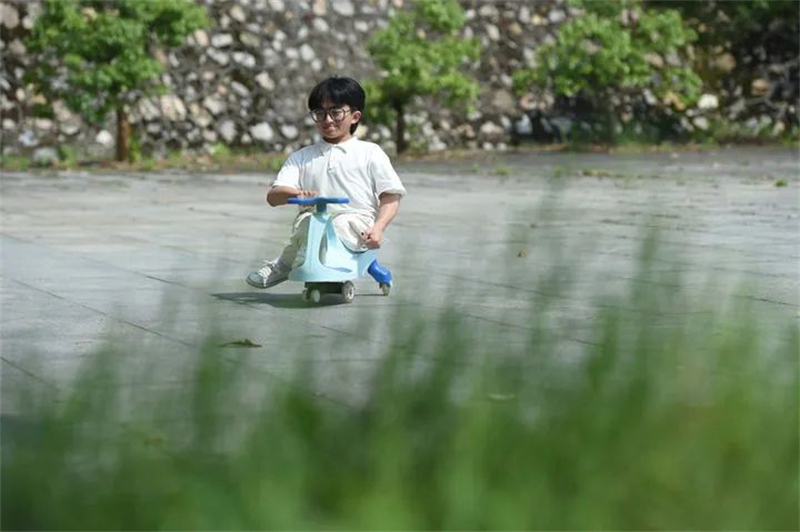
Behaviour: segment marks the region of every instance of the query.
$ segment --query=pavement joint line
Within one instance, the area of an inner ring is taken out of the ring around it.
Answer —
[[[737,273],[745,273],[768,277],[783,279],[795,280],[796,278],[790,275],[779,274],[768,272],[761,272],[749,270],[739,270],[731,269],[720,266],[711,266],[712,269]],[[617,251],[595,250],[593,254],[600,255],[605,255],[622,258],[635,258],[639,257],[639,253]],[[473,254],[460,248],[454,249],[442,249],[441,247],[433,245],[417,246],[423,249],[436,250],[440,252],[458,255],[472,256]],[[691,268],[697,265],[690,262],[670,259],[663,259],[655,258],[652,263],[674,266],[682,266]],[[797,260],[795,257],[779,257],[788,260]],[[551,240],[556,240],[556,237],[552,237]],[[523,246],[527,243],[519,243]],[[760,262],[756,258],[754,262]],[[608,275],[613,277],[613,273]]]
[[[779,300],[775,299],[758,296],[753,296],[737,294],[733,294],[733,297],[754,301],[765,302],[779,305],[788,307],[794,309],[800,309],[800,305]]]
[[[201,347],[197,344],[191,343],[175,338],[169,336],[138,324],[113,315],[80,302],[60,295],[44,289],[35,286],[20,280],[11,278],[10,280],[31,290],[46,294],[57,299],[73,304],[100,315],[106,318],[116,322],[136,328],[145,332],[150,333],[170,341],[178,343],[187,347]]]
[[[774,273],[770,272],[758,271],[743,269],[734,269],[723,266],[710,266],[709,270],[716,271],[720,271],[728,273],[749,274],[761,277],[765,277],[777,279],[783,279],[795,281],[799,279],[795,276]]]
[[[199,252],[195,249],[188,249],[172,244],[164,244],[129,235],[125,235],[127,239],[137,242],[145,243],[158,248],[178,251],[182,253],[196,257],[209,257],[208,253]],[[211,255],[216,261],[224,261],[238,264],[239,261],[216,255]],[[120,233],[112,233],[113,236],[120,236]]]
[[[214,211],[209,209],[205,209],[192,207],[188,210],[204,214],[208,214],[217,215],[221,218],[229,218],[252,221],[263,223],[264,217],[248,216],[220,211]]]
[[[530,331],[534,331],[538,328],[523,325],[505,322],[484,316],[473,315],[467,312],[462,312],[458,310],[454,311],[466,316],[491,323],[507,326],[510,328],[520,329]],[[579,344],[594,347],[601,347],[602,345],[595,342],[560,334],[555,335],[555,338],[575,342]]]
[[[173,281],[168,280],[160,278],[152,274],[142,273],[139,274],[143,276],[146,278],[162,282],[166,284],[175,285],[181,286],[179,284]]]
[[[719,234],[712,231],[707,231],[703,229],[685,226],[671,227],[665,227],[664,225],[648,223],[635,223],[622,220],[602,219],[597,222],[604,224],[618,226],[655,229],[672,231],[678,233],[694,233],[706,235],[712,235]],[[774,225],[770,224],[771,228]],[[780,242],[785,241],[781,239]]]
[[[474,283],[482,284],[491,284],[494,286],[517,291],[521,290],[526,292],[571,302],[580,301],[570,297],[560,295],[550,294],[533,289],[508,285],[494,281],[477,280],[455,274],[441,274]],[[530,327],[517,323],[507,322],[486,316],[474,315],[459,308],[457,309],[450,309],[455,313],[475,319],[523,330],[535,330],[535,327]],[[606,304],[601,302],[594,305],[599,309],[637,313],[641,313],[644,309],[615,305]],[[565,335],[559,335],[558,337],[566,340],[573,341],[586,345],[599,346],[599,344],[578,338]],[[653,314],[662,317],[686,316],[687,312],[659,312]],[[707,315],[712,312],[709,310],[698,310],[689,314],[694,315]],[[432,308],[441,311],[441,308],[428,305],[424,308]]]
[[[176,283],[154,277],[135,270],[126,269],[114,264],[99,259],[87,257],[82,254],[66,249],[53,246],[52,243],[45,243],[33,240],[26,239],[0,231],[0,236],[14,240],[21,243],[40,247],[53,252],[75,257],[83,261],[108,268],[109,267],[122,272],[138,275],[147,278],[170,284],[178,284]],[[47,293],[44,289],[39,291]],[[18,280],[7,277],[12,280]]]
[[[647,227],[660,227],[665,229],[716,234],[715,226],[707,220],[703,220],[703,216],[713,216],[715,211],[699,211],[684,215],[655,214],[651,215],[644,211],[636,211],[622,212],[618,209],[605,209],[593,207],[581,212],[581,214],[589,214],[599,218],[598,222],[614,225],[639,227],[645,224],[638,223],[641,219],[646,220],[657,218],[672,221],[672,228],[668,225],[650,223]],[[766,215],[769,220],[764,220],[761,216],[757,219],[752,220],[751,225],[769,225],[779,222],[784,222],[795,213],[788,212],[786,213]],[[543,224],[550,222],[555,224],[572,223],[576,225],[582,225],[565,214],[566,211],[560,211],[557,218],[539,221]],[[627,218],[636,218],[635,222],[607,218],[612,215],[617,216],[627,215]],[[528,217],[516,223],[523,223],[529,219]],[[738,214],[728,211],[723,211],[724,214]]]
[[[581,300],[562,294],[545,292],[534,288],[529,288],[522,286],[515,286],[500,282],[473,278],[458,274],[450,274],[439,272],[438,275],[449,277],[474,284],[495,286],[515,291],[522,291],[533,294],[566,301],[571,302],[580,302]],[[610,279],[618,279],[624,281],[661,286],[669,288],[677,288],[683,286],[672,283],[667,283],[635,278],[627,276],[610,273],[604,273],[603,276]],[[628,308],[620,306],[611,306],[599,303],[596,307],[633,312],[641,312],[641,309]],[[736,296],[747,299],[760,300],[755,296],[751,296],[743,294],[732,294]],[[410,266],[405,268],[421,272],[427,272],[427,269]],[[792,307],[798,307],[798,305],[787,302],[774,301],[777,303]],[[699,315],[706,314],[710,311],[696,311],[692,313]],[[660,314],[661,315],[667,316],[672,314],[666,313]],[[740,270],[731,270],[736,273]],[[685,264],[685,266],[693,266],[690,264]]]
[[[160,248],[179,251],[186,254],[192,255],[196,257],[203,258],[213,257],[214,261],[224,261],[233,264],[241,264],[241,261],[214,254],[207,253],[198,251],[194,248],[186,248],[173,244],[163,244],[156,241],[148,240],[134,236],[116,232],[117,233],[109,233],[110,236],[123,237],[131,241],[145,243]],[[239,237],[240,235],[228,232],[223,232],[222,234]],[[286,244],[277,238],[273,241],[278,244]],[[63,251],[63,248],[55,248]]]
[[[3,356],[0,356],[0,360],[4,363],[6,363],[27,376],[41,383],[53,388],[58,389],[59,387],[57,384],[32,372],[12,361],[8,359]]]
[[[697,247],[703,249],[716,250],[722,252],[731,252],[755,255],[757,253],[737,248],[715,244],[706,244],[688,241],[675,241],[663,239],[659,239],[655,242],[660,245],[664,244],[685,247]],[[626,240],[633,242],[643,242],[647,241],[646,237],[641,237],[626,235],[614,235],[602,234],[603,237],[609,237],[613,239]],[[762,253],[758,252],[758,256],[769,255],[782,259],[793,259],[797,260],[799,256],[789,256],[779,253],[766,251]],[[578,230],[573,233],[595,238],[600,234],[595,232],[583,231]],[[793,244],[795,243],[785,239],[775,240],[771,242],[767,242],[760,238],[762,243],[787,244]],[[704,233],[710,236],[717,233]],[[545,234],[543,238],[548,238]]]

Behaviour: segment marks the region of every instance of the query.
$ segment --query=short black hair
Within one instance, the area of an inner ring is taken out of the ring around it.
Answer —
[[[357,81],[348,77],[333,76],[326,79],[316,85],[312,90],[308,99],[308,108],[313,111],[322,107],[323,102],[328,101],[335,105],[348,105],[351,109],[363,112],[365,107],[366,97],[365,91]],[[355,132],[358,126],[358,122],[351,125],[350,131],[351,135]]]

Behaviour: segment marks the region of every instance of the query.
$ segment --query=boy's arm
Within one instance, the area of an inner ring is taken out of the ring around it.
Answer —
[[[365,231],[362,235],[362,239],[366,247],[372,249],[376,249],[381,246],[383,237],[383,232],[395,217],[397,213],[401,196],[400,194],[384,193],[379,198],[379,208],[378,215],[372,227]]]
[[[266,197],[267,203],[271,206],[276,206],[285,205],[287,200],[290,198],[299,197],[313,197],[318,195],[317,191],[309,190],[304,190],[286,186],[276,186],[271,188]]]

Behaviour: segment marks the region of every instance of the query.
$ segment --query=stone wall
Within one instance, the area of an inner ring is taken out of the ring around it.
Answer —
[[[314,127],[306,113],[306,94],[316,82],[334,73],[364,80],[376,74],[364,44],[373,30],[384,27],[393,13],[411,0],[205,0],[213,26],[190,36],[184,46],[157,56],[165,67],[166,94],[141,100],[131,114],[143,149],[158,156],[172,149],[211,150],[215,145],[242,146],[255,145],[267,151],[288,152],[314,140]],[[534,133],[538,126],[531,121],[544,110],[551,113],[554,99],[545,93],[516,96],[511,89],[511,73],[531,64],[538,44],[554,39],[560,23],[576,13],[561,0],[517,1],[461,0],[469,21],[463,36],[480,38],[483,54],[480,61],[466,67],[482,84],[478,110],[470,114],[441,108],[434,98],[420,99],[408,118],[411,141],[432,151],[455,145],[487,149],[503,149],[510,142],[512,130],[522,136]],[[113,122],[101,128],[86,125],[57,101],[54,119],[33,118],[33,105],[43,102],[21,80],[31,59],[23,44],[39,8],[36,2],[0,1],[0,52],[3,58],[0,74],[3,153],[30,152],[40,147],[67,144],[101,152],[113,149]],[[360,135],[393,149],[392,133],[387,126],[370,123],[369,104]],[[697,117],[720,111],[717,96],[708,94],[694,113]]]
[[[257,144],[270,151],[290,151],[313,140],[314,128],[306,113],[306,95],[316,82],[332,74],[348,75],[363,80],[375,75],[374,67],[364,45],[372,31],[385,26],[395,10],[404,8],[404,0],[230,0],[206,2],[214,27],[192,34],[185,46],[158,57],[167,68],[162,80],[169,90],[167,95],[142,100],[131,115],[144,148],[157,152],[173,148],[209,148],[219,143],[233,146]],[[434,99],[420,101],[409,117],[410,133],[434,151],[456,143],[485,148],[502,148],[508,141],[512,121],[520,119],[524,105],[511,91],[511,72],[529,63],[536,45],[544,38],[551,38],[558,23],[567,16],[560,0],[531,3],[517,2],[464,2],[469,23],[463,34],[481,39],[484,53],[481,61],[469,67],[482,84],[479,111],[468,116],[439,108]],[[112,141],[113,123],[102,129],[86,127],[62,105],[55,104],[55,119],[34,119],[29,115],[35,98],[20,80],[28,61],[23,40],[37,13],[37,4],[2,2],[2,52],[8,59],[2,67],[2,136],[5,151],[59,143],[97,143],[108,146]],[[369,123],[369,107],[360,134],[393,149],[390,128]]]

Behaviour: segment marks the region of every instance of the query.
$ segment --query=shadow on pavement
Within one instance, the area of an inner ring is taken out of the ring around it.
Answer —
[[[212,294],[216,299],[230,301],[237,303],[248,304],[264,304],[279,308],[303,308],[333,306],[344,304],[339,297],[333,296],[323,297],[320,303],[314,304],[303,301],[301,294],[274,294],[259,292],[232,292],[230,293],[220,293]]]

